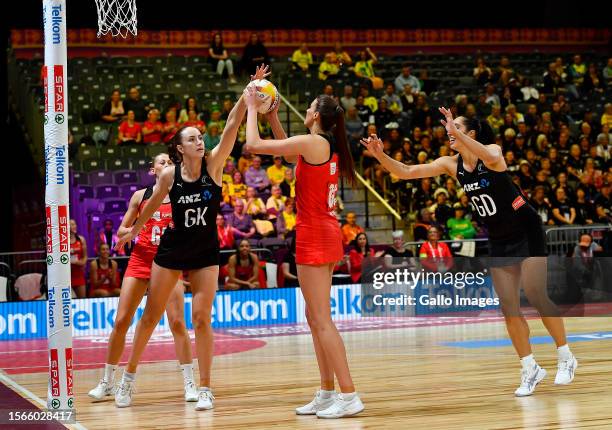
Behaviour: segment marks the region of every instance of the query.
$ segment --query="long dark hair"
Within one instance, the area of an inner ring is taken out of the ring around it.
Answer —
[[[220,32],[217,32],[213,34],[211,41],[211,48],[217,48],[222,50],[224,48],[223,44],[223,40],[222,36]],[[221,39],[219,45],[216,44],[216,40],[215,40],[217,35],[219,35],[220,39]]]
[[[182,135],[183,131],[191,126],[183,126],[178,129],[174,135],[168,143],[168,153],[171,160],[176,164],[182,162],[182,154],[178,151],[177,146],[182,144]]]
[[[366,239],[365,254],[366,256],[370,254],[370,246],[368,238],[366,234],[367,233],[362,232],[358,233],[354,240],[351,243],[352,247],[359,253],[361,253],[362,252],[360,246],[359,248],[358,241],[359,237],[363,235]]]
[[[354,170],[354,163],[347,139],[344,118],[344,110],[333,97],[326,95],[319,95],[317,99],[317,107],[316,109],[320,116],[321,122],[321,126],[324,132],[329,133],[333,133],[335,140],[338,153],[339,163],[339,168],[341,176],[348,180],[349,184],[352,186],[356,183],[356,178]]]
[[[495,136],[492,129],[487,121],[482,121],[478,119],[474,118],[461,117],[462,121],[466,128],[467,132],[474,130],[476,134],[475,140],[485,145],[494,144],[495,142]]]
[[[253,260],[251,254],[250,246],[250,242],[246,239],[242,239],[235,244],[235,253],[236,261],[237,265],[239,265],[241,260],[240,251],[240,246],[244,240],[245,241],[249,244],[249,251],[248,256],[249,264],[253,266]]]

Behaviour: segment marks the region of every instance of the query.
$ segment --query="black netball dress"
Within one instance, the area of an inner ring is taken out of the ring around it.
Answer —
[[[540,217],[525,197],[512,181],[507,172],[498,172],[488,169],[482,161],[478,160],[475,169],[471,172],[465,170],[461,155],[458,155],[457,178],[470,200],[473,211],[488,229],[490,242],[490,256],[495,257],[515,257],[546,256],[545,238]]]
[[[176,163],[174,182],[169,194],[171,200],[173,221],[165,231],[161,238],[158,250],[154,260],[156,264],[162,267],[175,270],[193,270],[219,264],[219,245],[216,224],[216,217],[219,210],[221,197],[221,187],[216,184],[208,173],[205,160],[203,160],[200,178],[193,182],[188,182],[183,179],[181,173],[181,163]]]

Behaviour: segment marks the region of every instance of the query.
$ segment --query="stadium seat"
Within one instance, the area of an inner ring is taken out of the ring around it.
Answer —
[[[131,158],[129,159],[130,163],[130,169],[135,170],[148,170],[150,166],[150,159],[147,157],[143,156],[135,158]]]
[[[77,189],[78,194],[80,202],[86,198],[94,198],[94,190],[92,186],[88,185],[79,185]]]
[[[124,170],[122,171],[117,171],[113,173],[114,181],[115,184],[120,185],[128,183],[134,183],[138,182],[138,176],[135,170]]]
[[[77,157],[81,160],[94,159],[98,159],[100,156],[98,149],[94,147],[90,146],[80,146],[78,149]]]
[[[78,171],[82,170],[82,165],[81,160],[75,159],[70,159],[69,163],[70,171],[75,172],[73,171]],[[75,141],[79,142],[78,141],[75,135]]]
[[[114,158],[116,159],[108,160],[107,163],[107,168],[111,170],[125,170],[130,168],[130,163],[129,159],[123,158]]]
[[[114,56],[110,58],[110,63],[115,66],[126,66],[129,64],[129,60],[128,57]]]
[[[73,170],[71,171],[72,183],[74,185],[90,185],[90,177],[88,173]]]
[[[93,186],[97,186],[105,184],[112,184],[113,180],[112,173],[106,170],[98,170],[100,171],[91,172],[90,177],[90,184]]]
[[[131,145],[127,146],[123,146],[121,147],[123,156],[123,158],[130,158],[145,157],[146,155],[147,147],[144,145]]]
[[[117,199],[110,199],[103,202],[103,213],[123,212],[123,213],[127,211],[127,200],[122,198]]]
[[[101,147],[99,151],[100,153],[100,158],[104,159],[109,160],[117,159],[122,157],[122,151],[121,153],[120,147],[114,146],[104,146],[106,147]]]
[[[91,172],[95,171],[104,170],[106,169],[106,164],[105,160],[93,159],[86,159],[88,160],[83,160],[82,165],[82,170],[86,172]]]
[[[102,184],[104,185],[99,185],[95,187],[95,198],[99,199],[116,198],[120,198],[119,191],[119,186],[112,184]]]
[[[122,198],[127,199],[125,200],[130,199],[134,192],[144,187],[138,183],[130,183],[126,184],[123,184],[119,186],[120,190],[120,194]]]

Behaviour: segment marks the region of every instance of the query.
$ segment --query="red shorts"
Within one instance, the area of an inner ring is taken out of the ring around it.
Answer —
[[[156,252],[155,250],[145,250],[136,246],[135,247],[130,257],[128,265],[124,275],[124,277],[131,277],[141,279],[150,279],[151,275],[151,268]]]
[[[296,226],[296,264],[313,265],[319,265],[331,263],[336,263],[342,259],[344,254],[343,250],[341,229],[336,223],[322,223],[315,226],[302,224]]]

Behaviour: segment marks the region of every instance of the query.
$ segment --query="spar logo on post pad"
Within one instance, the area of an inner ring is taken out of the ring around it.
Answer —
[[[64,112],[65,102],[65,86],[63,72],[63,65],[53,65],[54,75],[53,81],[54,89],[54,112]]]
[[[52,397],[59,397],[60,393],[59,363],[58,356],[58,349],[51,349],[50,352],[50,388]]]
[[[59,205],[58,208],[59,234],[59,249],[60,253],[69,253],[69,238],[68,215],[67,205]]]
[[[51,208],[50,206],[46,206],[46,236],[47,250],[47,254],[52,254],[53,252],[53,246],[52,229]]]
[[[66,348],[65,351],[66,367],[67,389],[67,396],[73,396],[73,365],[72,348]]]

